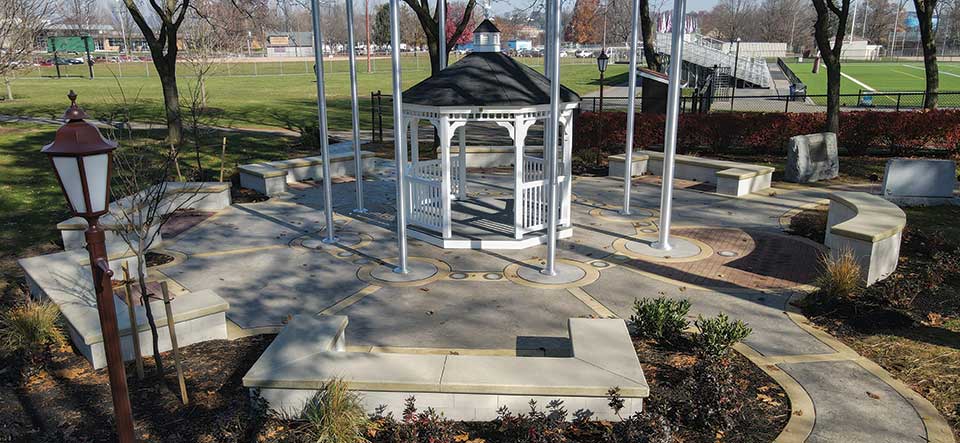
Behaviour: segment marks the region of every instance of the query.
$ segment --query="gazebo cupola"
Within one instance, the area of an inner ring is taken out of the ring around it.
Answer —
[[[406,220],[412,236],[446,248],[511,249],[523,248],[547,242],[549,170],[545,158],[555,157],[558,195],[557,234],[560,239],[572,235],[572,225],[570,217],[573,114],[581,98],[570,89],[560,85],[557,146],[539,144],[527,146],[528,133],[535,124],[550,122],[550,81],[541,73],[501,52],[499,31],[490,20],[484,20],[474,31],[474,50],[460,60],[408,89],[402,93],[405,151],[411,153],[404,174],[408,205]],[[513,167],[512,177],[503,175],[504,182],[498,188],[508,190],[507,195],[495,199],[481,194],[468,195],[466,131],[470,125],[504,128],[511,142],[508,146],[471,146],[469,152],[501,152],[507,157],[502,166]],[[419,158],[418,131],[423,120],[436,128],[439,144],[438,159]],[[451,146],[453,140],[458,140],[458,146]]]
[[[485,19],[474,31],[473,40],[473,52],[501,52],[500,40],[501,35],[499,30],[489,19]]]

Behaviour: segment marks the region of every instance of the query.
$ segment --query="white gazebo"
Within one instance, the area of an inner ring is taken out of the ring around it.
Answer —
[[[534,149],[525,149],[528,132],[538,122],[543,122],[545,130],[549,131],[550,101],[550,80],[542,74],[502,53],[500,49],[500,32],[491,21],[485,20],[474,30],[474,52],[402,93],[402,128],[409,143],[410,155],[404,175],[407,198],[406,219],[411,236],[445,248],[506,249],[523,248],[547,242],[548,183],[545,159],[552,153],[557,160],[558,218],[557,238],[569,237],[572,233],[570,214],[571,188],[571,157],[574,110],[579,106],[580,98],[574,91],[561,86],[558,142],[549,153],[547,145],[539,145]],[[491,122],[505,129],[512,141],[513,167],[512,202],[506,206],[506,212],[512,207],[512,222],[488,223],[482,233],[459,222],[455,216],[458,206],[468,201],[466,130],[474,122]],[[439,154],[437,159],[420,159],[418,141],[419,124],[424,120],[436,128],[439,138]],[[451,147],[455,136],[458,144],[455,154]]]

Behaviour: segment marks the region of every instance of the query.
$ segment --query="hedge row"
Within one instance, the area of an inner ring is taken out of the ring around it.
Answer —
[[[840,119],[841,125],[838,140],[842,153],[849,155],[864,155],[868,150],[881,151],[898,156],[908,155],[919,148],[942,150],[945,157],[957,157],[960,140],[960,110],[936,110],[919,112],[897,112],[863,111],[842,113]],[[718,153],[734,148],[747,149],[757,154],[785,155],[787,140],[792,136],[822,131],[826,115],[821,113],[723,113],[682,114],[679,121],[677,150],[681,153],[694,149],[708,149]],[[626,114],[622,112],[582,112],[577,122],[574,139],[575,149],[620,152],[625,142]],[[663,144],[664,115],[637,114],[634,131],[634,145],[637,150]]]

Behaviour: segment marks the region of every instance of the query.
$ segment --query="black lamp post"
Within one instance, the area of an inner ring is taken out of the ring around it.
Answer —
[[[109,211],[110,186],[113,164],[112,155],[118,144],[104,139],[96,127],[83,120],[88,117],[76,103],[76,94],[71,90],[68,96],[72,103],[63,116],[67,123],[57,130],[54,141],[43,147],[41,152],[48,155],[72,213],[85,219],[88,225],[85,234],[90,260],[102,335],[107,361],[109,379],[114,407],[118,440],[123,443],[134,442],[133,422],[120,343],[111,279],[113,273],[110,269],[103,230],[98,223],[99,217]]]
[[[734,100],[736,92],[738,80],[737,80],[739,61],[739,52],[741,39],[739,36],[736,40],[735,59],[733,75],[732,82],[733,83],[731,93],[730,99],[732,112],[734,105]]]
[[[605,71],[607,68],[609,58],[604,49],[597,58],[598,69],[600,73],[600,104],[599,111],[602,115],[603,110],[604,76]]]

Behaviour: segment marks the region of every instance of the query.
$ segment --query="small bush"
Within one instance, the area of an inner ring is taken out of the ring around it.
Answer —
[[[746,338],[753,331],[745,323],[739,320],[730,320],[725,314],[721,313],[715,317],[706,319],[699,315],[694,325],[701,331],[694,337],[694,343],[699,354],[704,358],[715,359],[725,357],[732,346]]]
[[[685,329],[689,326],[689,322],[686,318],[691,305],[688,300],[674,300],[663,297],[653,299],[635,299],[634,304],[634,313],[629,320],[639,335],[646,338],[669,341],[680,337]]]
[[[736,384],[728,361],[723,359],[701,359],[691,368],[690,375],[681,382],[681,395],[688,400],[683,402],[680,413],[686,416],[684,422],[712,434],[728,431],[734,427],[741,417],[743,405],[737,398],[738,388]]]
[[[446,419],[431,408],[424,411],[417,411],[415,397],[407,397],[401,420],[397,421],[391,414],[383,415],[383,407],[379,408],[371,417],[375,430],[375,441],[379,442],[400,443],[453,443],[462,432],[458,423]]]
[[[606,442],[615,443],[670,443],[674,441],[674,435],[675,427],[665,416],[655,412],[647,411],[642,411],[613,424]]]
[[[570,424],[567,420],[568,413],[560,400],[552,400],[544,410],[539,409],[535,400],[529,402],[530,409],[528,413],[513,414],[507,407],[501,407],[498,411],[498,417],[494,421],[497,427],[497,431],[504,441],[520,443],[560,443],[570,441],[565,434]]]
[[[348,390],[347,383],[340,379],[333,379],[324,383],[317,393],[306,403],[304,410],[304,415],[309,424],[305,431],[312,441],[330,443],[342,443],[365,442],[364,434],[367,428],[369,420],[363,408],[358,394]]]
[[[0,314],[0,352],[7,354],[22,354],[29,360],[35,360],[41,355],[47,352],[50,346],[60,346],[66,343],[65,335],[59,323],[60,311],[55,304],[48,302],[35,302],[30,300],[25,303],[15,306]]]
[[[820,288],[820,294],[830,301],[853,297],[862,290],[862,276],[860,266],[851,250],[844,247],[835,256],[828,253],[822,255],[820,259],[821,269],[821,274],[816,278],[815,285]]]

